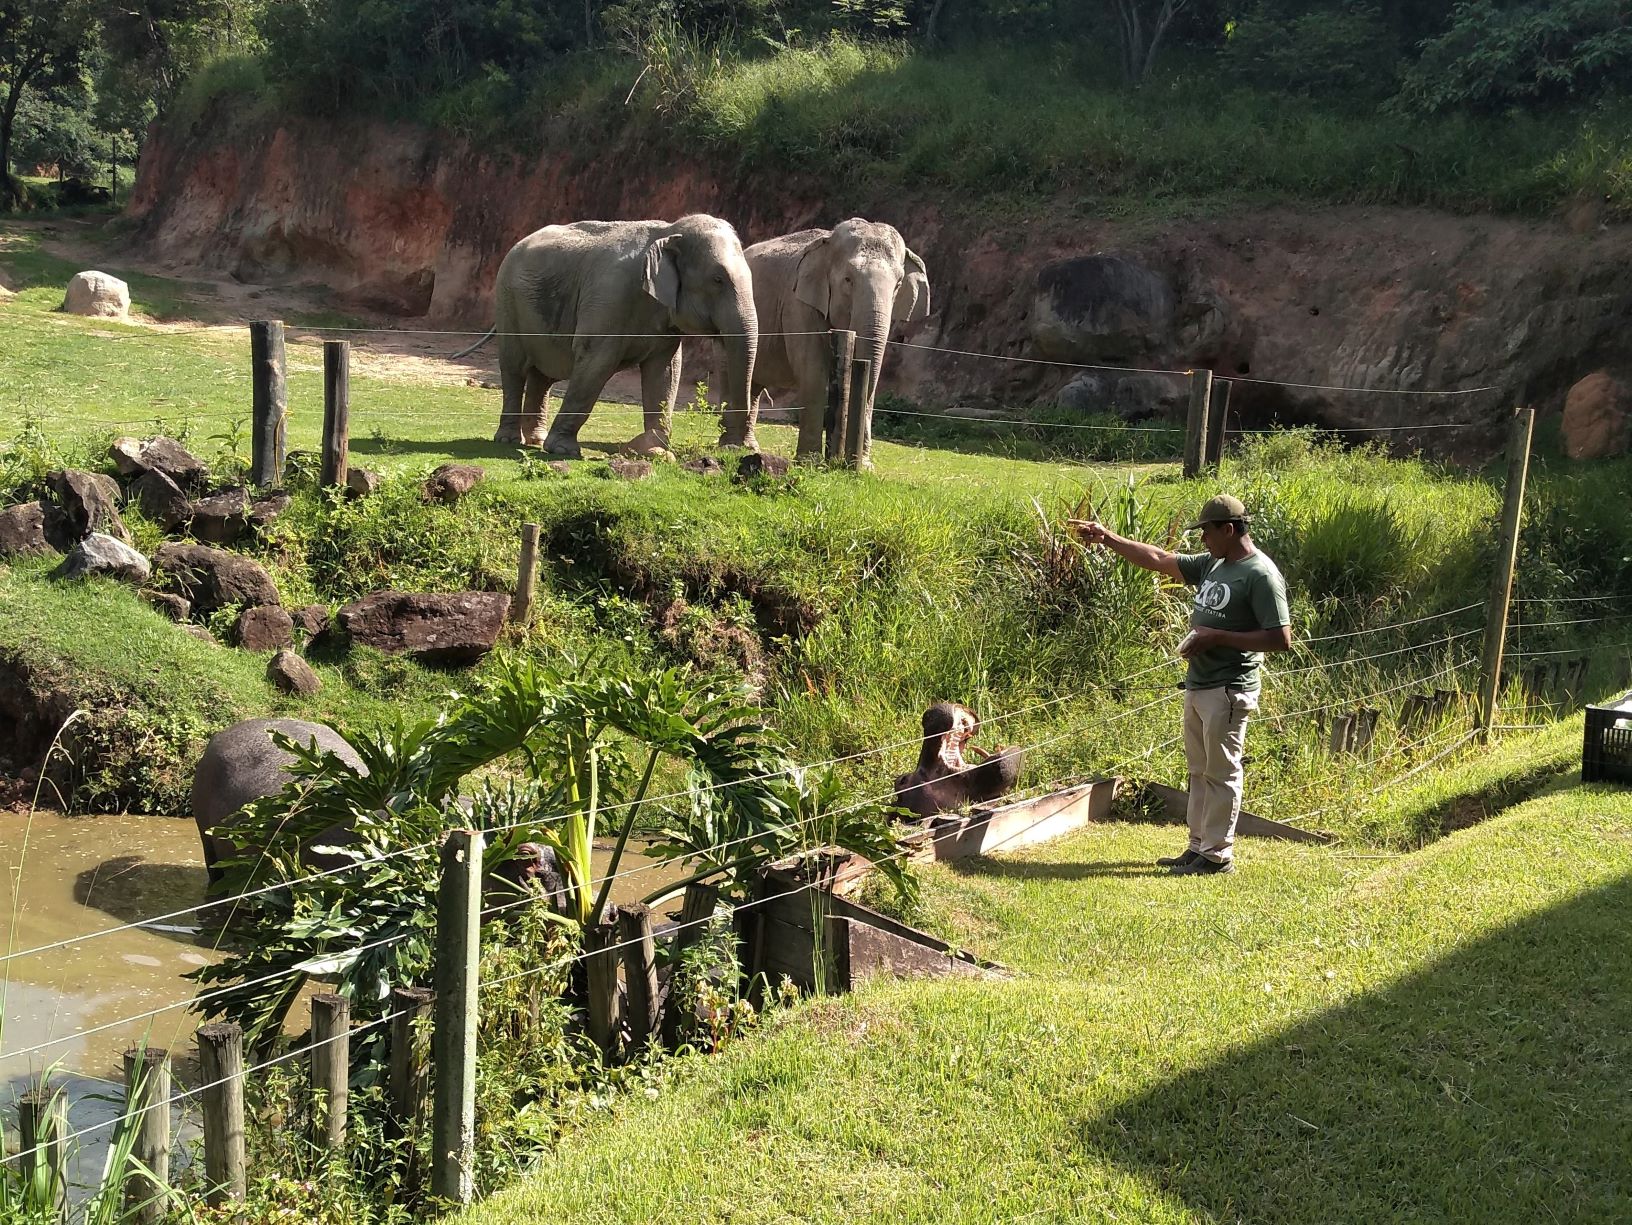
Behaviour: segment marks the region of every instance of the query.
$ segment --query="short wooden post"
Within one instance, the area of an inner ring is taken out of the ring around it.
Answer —
[[[1412,730],[1420,726],[1426,719],[1426,699],[1421,694],[1413,694],[1405,697],[1399,712],[1398,725],[1403,730]]]
[[[652,910],[643,904],[627,904],[619,907],[617,921],[621,958],[623,963],[628,1027],[632,1050],[642,1047],[657,1037],[660,1004]]]
[[[1187,479],[1195,479],[1202,471],[1208,428],[1208,410],[1213,378],[1211,370],[1200,369],[1189,371],[1189,397],[1182,474]]]
[[[432,1059],[436,1072],[433,1097],[431,1152],[431,1190],[434,1197],[453,1204],[468,1204],[474,1195],[474,1136],[479,974],[479,924],[484,836],[475,830],[455,830],[448,833],[441,854],[441,882],[437,899],[437,925],[433,969],[435,993]]]
[[[67,1130],[66,1095],[43,1082],[38,1088],[19,1095],[18,1103],[21,1149],[14,1159],[14,1169],[26,1180],[32,1171],[43,1167],[48,1180],[52,1206],[48,1216],[63,1223],[68,1220],[67,1180],[65,1158],[65,1138]]]
[[[586,1002],[587,1028],[590,1038],[600,1049],[605,1059],[610,1061],[616,1053],[618,1024],[617,955],[612,946],[617,943],[615,924],[604,922],[583,928],[583,943],[585,958],[587,998]]]
[[[825,410],[822,419],[825,436],[825,457],[830,460],[838,459],[843,455],[849,414],[850,394],[850,369],[854,354],[856,335],[854,331],[834,329],[829,332],[830,350],[830,363]],[[806,454],[805,418],[801,416],[801,434],[797,450],[800,457]]]
[[[428,1081],[422,1041],[423,1021],[431,1012],[434,996],[427,987],[397,987],[392,990],[391,1000],[393,1016],[390,1024],[388,1081],[387,1088],[392,1115],[405,1132],[422,1110]]]
[[[285,459],[285,420],[287,407],[285,335],[282,321],[261,321],[250,324],[252,352],[252,459],[250,478],[254,485],[264,488],[281,483]]]
[[[309,1051],[310,1087],[314,1097],[312,1116],[312,1143],[332,1156],[342,1154],[345,1142],[349,1084],[349,1047],[350,1025],[349,1002],[340,994],[324,993],[311,998],[311,1046]]]
[[[349,463],[349,342],[341,340],[324,342],[324,414],[320,484],[324,487],[344,488],[347,483]]]
[[[522,526],[521,543],[516,594],[510,609],[510,618],[515,624],[526,625],[529,619],[536,586],[538,548],[541,530],[539,524],[527,523]]]
[[[685,1002],[677,997],[683,953],[706,936],[706,929],[718,906],[719,894],[716,887],[700,882],[694,882],[686,886],[681,909],[673,936],[670,976],[662,1013],[662,1035],[665,1045],[671,1048],[677,1047],[690,1029],[692,1018],[683,1013]]]
[[[127,1117],[131,1117],[134,1137],[131,1153],[144,1169],[134,1169],[127,1175],[124,1187],[125,1218],[141,1225],[158,1225],[167,1214],[166,1194],[169,1184],[171,1065],[168,1050],[138,1047],[125,1051],[124,1062]]]
[[[1486,618],[1476,719],[1476,734],[1481,743],[1488,742],[1497,707],[1506,631],[1521,524],[1524,493],[1530,456],[1534,419],[1534,409],[1519,408],[1512,418],[1507,448],[1508,471],[1505,483],[1501,541],[1486,603]]]
[[[202,1081],[203,1137],[206,1180],[206,1201],[213,1206],[246,1198],[247,1188],[242,1029],[237,1023],[224,1022],[205,1025],[196,1032]]]
[[[1226,379],[1214,379],[1207,414],[1206,444],[1203,460],[1203,469],[1215,473],[1220,469],[1229,404],[1233,383]]]
[[[848,400],[848,412],[845,439],[845,458],[847,466],[861,471],[871,467],[870,454],[872,398],[870,394],[871,363],[865,359],[856,358],[851,361]]]
[[[1350,750],[1357,754],[1367,752],[1374,738],[1378,717],[1377,708],[1361,707],[1354,712]]]
[[[1351,743],[1354,719],[1352,714],[1335,714],[1331,717],[1328,746],[1329,755],[1335,756],[1348,751]]]

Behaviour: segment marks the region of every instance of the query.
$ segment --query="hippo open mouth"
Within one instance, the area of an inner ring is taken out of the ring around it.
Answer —
[[[925,710],[922,720],[923,738],[916,770],[896,780],[896,804],[923,819],[1000,797],[1015,785],[1024,751],[1017,747],[1000,747],[988,753],[970,744],[981,723],[969,708],[942,701]],[[971,766],[964,756],[967,749],[982,759]]]

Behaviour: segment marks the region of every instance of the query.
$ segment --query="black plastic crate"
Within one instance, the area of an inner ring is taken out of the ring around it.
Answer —
[[[1582,764],[1582,782],[1618,782],[1632,784],[1632,694],[1615,706],[1591,706],[1586,706]]]

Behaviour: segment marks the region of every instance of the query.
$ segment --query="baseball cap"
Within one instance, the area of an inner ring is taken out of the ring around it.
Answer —
[[[1222,494],[1211,498],[1203,504],[1197,521],[1187,526],[1185,530],[1194,530],[1207,523],[1217,523],[1232,520],[1250,522],[1251,518],[1240,500],[1230,495]]]

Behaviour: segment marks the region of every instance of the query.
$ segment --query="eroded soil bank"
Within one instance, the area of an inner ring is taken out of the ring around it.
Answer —
[[[174,270],[203,268],[250,284],[327,286],[340,306],[393,318],[399,328],[484,328],[491,320],[490,289],[499,261],[514,239],[548,222],[712,212],[731,220],[747,242],[861,213],[895,223],[929,265],[934,311],[909,339],[915,344],[1020,358],[1181,369],[1200,365],[1237,379],[1232,404],[1241,425],[1303,420],[1350,428],[1482,422],[1491,428],[1446,431],[1416,440],[1477,459],[1500,438],[1499,418],[1516,402],[1556,413],[1571,385],[1599,368],[1624,373],[1632,361],[1622,338],[1632,314],[1632,227],[1599,225],[1589,210],[1544,222],[1384,208],[1235,208],[1197,220],[1129,223],[1084,216],[1067,200],[1049,215],[999,220],[928,197],[831,194],[822,184],[772,184],[671,150],[609,146],[593,154],[545,147],[529,158],[502,156],[418,127],[362,122],[244,122],[217,115],[188,130],[157,130],[147,143],[130,211],[143,252]],[[1078,371],[1058,366],[906,348],[892,354],[888,382],[903,395],[930,404],[1048,400]],[[1355,394],[1328,386],[1416,392],[1479,389],[1468,395]]]

